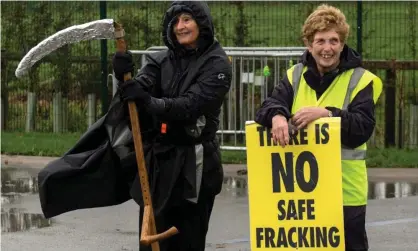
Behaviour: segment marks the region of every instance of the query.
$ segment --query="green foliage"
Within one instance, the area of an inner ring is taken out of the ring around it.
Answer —
[[[236,1],[232,2],[208,2],[214,18],[216,36],[224,46],[303,46],[300,37],[301,29],[304,19],[321,3],[305,2],[267,2]],[[99,13],[99,2],[68,2],[64,1],[54,2],[42,1],[44,2],[2,2],[2,35],[3,47],[10,51],[16,52],[21,55],[44,38],[61,28],[98,19]],[[402,42],[403,38],[413,35],[416,24],[414,17],[417,3],[399,2],[363,2],[363,32],[365,52],[375,59],[380,57],[387,58],[400,57],[403,48],[407,43]],[[112,1],[107,3],[107,15],[124,25],[130,47],[136,49],[144,49],[156,45],[162,45],[161,34],[161,25],[162,17],[171,2],[152,1],[128,2]],[[349,44],[356,47],[357,7],[357,2],[329,2],[343,10],[351,27]],[[99,44],[97,40],[91,52],[86,53],[87,43],[83,43],[71,45],[71,55],[94,56],[100,56]],[[394,41],[384,41],[378,38],[386,36]],[[114,43],[110,40],[108,44],[110,49],[114,48]],[[390,53],[378,53],[384,50]],[[416,41],[411,45],[416,47]]]
[[[6,133],[2,132],[1,152],[5,154],[27,155],[40,156],[60,156],[73,147],[81,135],[78,133],[65,133],[61,134],[43,133],[20,133],[22,132]]]

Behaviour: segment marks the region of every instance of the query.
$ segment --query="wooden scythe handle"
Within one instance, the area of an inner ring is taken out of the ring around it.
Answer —
[[[139,176],[144,204],[144,212],[140,239],[140,243],[144,245],[151,245],[153,251],[159,251],[159,241],[170,237],[178,233],[178,229],[176,227],[172,227],[168,230],[160,234],[157,234],[150,190],[149,186],[147,170],[146,171],[140,128],[137,107],[134,101],[129,101],[128,105],[133,137]],[[116,42],[116,47],[118,52],[126,52],[126,43],[124,39],[124,30],[121,24],[114,22]],[[128,80],[132,78],[131,73],[124,74],[124,81]]]

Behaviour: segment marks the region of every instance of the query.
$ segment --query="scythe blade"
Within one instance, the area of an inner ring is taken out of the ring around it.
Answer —
[[[59,48],[67,44],[76,43],[82,41],[97,39],[115,39],[117,34],[115,34],[114,21],[113,19],[102,19],[78,25],[75,25],[59,31],[45,39],[30,50],[22,59],[19,63],[15,73],[16,77],[20,78],[29,72],[29,70],[34,64],[45,56]]]

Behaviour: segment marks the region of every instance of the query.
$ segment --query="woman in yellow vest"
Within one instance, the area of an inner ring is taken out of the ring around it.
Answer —
[[[271,128],[273,140],[283,147],[289,144],[289,122],[300,129],[317,119],[324,117],[341,117],[342,170],[345,240],[346,250],[368,250],[368,239],[366,234],[365,223],[368,186],[365,159],[367,147],[366,143],[372,134],[375,126],[375,105],[382,91],[382,82],[378,77],[361,67],[362,61],[358,53],[346,45],[349,29],[345,16],[339,9],[328,5],[321,5],[307,18],[302,29],[303,40],[308,49],[303,55],[301,63],[295,65],[288,70],[286,75],[274,89],[271,96],[265,100],[256,115],[255,121],[260,124]]]

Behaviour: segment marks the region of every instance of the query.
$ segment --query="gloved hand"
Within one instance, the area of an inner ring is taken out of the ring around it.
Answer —
[[[120,93],[122,100],[127,101],[135,101],[139,104],[144,105],[148,105],[151,101],[151,96],[147,91],[143,89],[139,83],[133,79],[131,79],[124,82],[119,85]]]
[[[124,81],[123,77],[125,73],[131,73],[133,77],[134,67],[133,58],[131,53],[132,52],[128,51],[126,53],[120,52],[116,52],[113,57],[112,60],[113,69],[115,74],[116,80],[117,78],[120,82]]]

